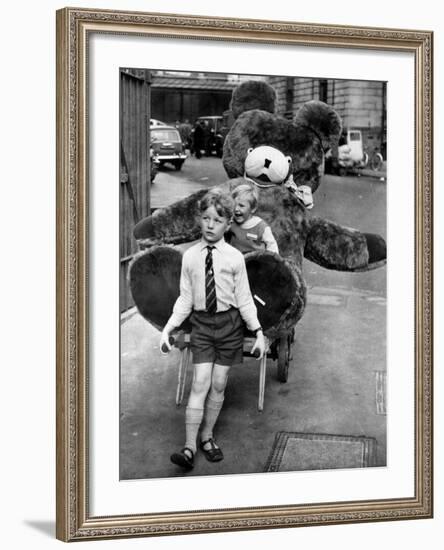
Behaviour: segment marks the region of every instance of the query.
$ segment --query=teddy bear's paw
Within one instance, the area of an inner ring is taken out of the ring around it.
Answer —
[[[312,218],[304,249],[304,257],[328,269],[353,272],[370,270],[385,264],[386,248],[385,240],[379,235],[361,232],[355,229],[339,225],[327,220],[319,218]]]
[[[163,328],[172,312],[174,304],[179,294],[179,287],[182,257],[182,252],[170,246],[155,246],[136,255],[129,268],[129,280],[131,293],[139,313],[154,326],[159,329]]]
[[[301,269],[291,261],[283,258],[278,254],[267,251],[257,251],[246,254],[245,259],[251,293],[256,306],[259,322],[267,334],[273,334],[279,331],[284,323],[295,324],[302,315],[306,301],[306,288]]]
[[[367,242],[367,245],[369,257],[368,263],[369,265],[369,269],[375,268],[385,264],[387,256],[386,243],[384,239],[378,234],[364,233],[364,236]]]

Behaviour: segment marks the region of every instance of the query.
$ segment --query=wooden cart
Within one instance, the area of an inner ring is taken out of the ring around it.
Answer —
[[[266,366],[267,358],[277,361],[277,379],[283,383],[287,382],[294,336],[294,327],[301,316],[305,305],[305,287],[301,271],[289,260],[269,251],[257,251],[244,255],[251,292],[256,304],[259,322],[267,335],[267,353],[259,363],[259,387],[258,410],[263,411]],[[155,327],[162,331],[170,316],[179,293],[182,258],[182,252],[175,247],[162,245],[157,245],[144,248],[139,254],[135,256],[129,270],[129,276],[131,292],[140,314]],[[178,405],[182,402],[188,365],[191,361],[190,357],[189,340],[190,323],[186,319],[176,334],[175,345],[181,352],[179,367],[176,401]],[[248,356],[255,339],[247,334],[244,343],[244,355]]]
[[[259,381],[258,404],[258,411],[262,412],[264,405],[267,359],[277,360],[277,379],[283,383],[287,382],[289,369],[292,358],[292,347],[294,340],[294,327],[290,332],[281,334],[276,340],[271,341],[265,336],[265,345],[266,352],[259,362]],[[174,335],[174,346],[180,350],[180,360],[178,366],[178,379],[176,393],[176,405],[180,405],[183,401],[188,369],[191,362],[192,362],[190,344],[190,334],[182,331]],[[244,337],[243,352],[244,356],[248,357],[252,357],[251,350],[255,342],[255,338],[251,336]]]

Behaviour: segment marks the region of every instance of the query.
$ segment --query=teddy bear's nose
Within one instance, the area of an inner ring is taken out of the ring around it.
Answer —
[[[264,162],[264,166],[265,168],[269,168],[270,164],[271,164],[271,160],[267,159],[265,159]]]

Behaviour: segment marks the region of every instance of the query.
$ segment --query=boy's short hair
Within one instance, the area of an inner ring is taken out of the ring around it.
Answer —
[[[240,196],[246,196],[250,204],[252,210],[256,209],[258,205],[258,194],[257,190],[255,186],[248,183],[244,183],[236,187],[232,193],[233,200]]]
[[[215,206],[214,207],[219,216],[224,217],[231,221],[234,211],[234,201],[232,197],[218,188],[213,188],[205,194],[199,202],[198,209],[201,214],[211,206]]]

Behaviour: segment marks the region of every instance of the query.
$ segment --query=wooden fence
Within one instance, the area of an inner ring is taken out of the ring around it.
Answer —
[[[120,312],[125,311],[133,305],[128,283],[128,269],[130,261],[137,250],[137,245],[133,235],[133,230],[135,223],[150,213],[150,165],[149,142],[150,96],[150,75],[148,71],[134,71],[123,68],[120,72],[120,210],[119,214],[120,234]]]

